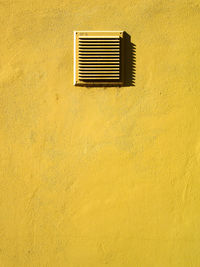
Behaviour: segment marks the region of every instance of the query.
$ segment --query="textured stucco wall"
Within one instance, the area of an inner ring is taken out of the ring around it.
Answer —
[[[200,267],[200,33],[200,0],[155,1],[151,0],[94,0],[34,0],[0,0],[0,31],[1,35],[0,48],[0,267],[103,267]],[[82,88],[73,86],[73,30],[126,30],[136,46],[136,86],[117,88]]]

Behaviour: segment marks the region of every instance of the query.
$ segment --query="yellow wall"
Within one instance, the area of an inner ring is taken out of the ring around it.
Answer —
[[[176,0],[172,1],[160,0],[33,0],[1,0],[0,8],[0,166],[0,267],[105,267],[200,267],[200,262],[200,33],[200,0]],[[136,86],[117,88],[86,88],[73,86],[73,30],[124,30],[131,35],[131,40],[136,46]]]

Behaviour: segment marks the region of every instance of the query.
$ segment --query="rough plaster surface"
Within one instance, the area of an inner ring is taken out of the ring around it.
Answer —
[[[1,35],[0,48],[0,267],[103,267],[200,267],[200,261],[200,52],[200,0],[155,1],[151,0],[115,0],[111,1],[103,0],[44,0],[0,0],[0,31]],[[136,47],[136,86],[120,88],[81,88],[73,86],[73,30],[126,30]]]

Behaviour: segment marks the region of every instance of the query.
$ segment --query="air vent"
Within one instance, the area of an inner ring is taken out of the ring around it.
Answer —
[[[119,86],[123,85],[123,32],[79,32],[75,31],[74,34],[74,85],[91,86]]]

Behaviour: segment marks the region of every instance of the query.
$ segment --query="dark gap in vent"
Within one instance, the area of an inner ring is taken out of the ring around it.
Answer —
[[[103,79],[95,79],[87,78],[89,79],[83,78],[79,78],[80,80],[90,82],[90,81],[93,82],[103,82],[101,81],[105,79],[106,81],[107,82],[114,82],[112,81],[118,82],[119,80],[120,79],[116,78],[111,79],[110,77],[107,78],[103,77]]]
[[[98,62],[96,63],[100,62],[98,63],[104,63],[108,62],[110,63],[114,62],[115,63],[119,62],[119,58],[115,58],[117,57],[113,58],[101,58],[103,59],[97,58],[91,58],[93,59],[89,58],[82,58],[78,60],[80,61],[79,64],[88,63],[93,63]]]
[[[79,45],[84,45],[82,44],[88,45],[89,43],[94,44],[105,43],[110,45],[113,44],[117,44],[115,45],[119,44],[119,43],[118,39],[117,41],[113,40],[114,41],[102,40],[98,40],[98,43],[95,39],[95,41],[93,40],[89,40],[87,41],[79,41]]]

